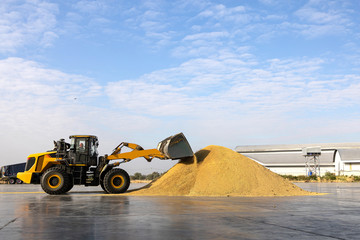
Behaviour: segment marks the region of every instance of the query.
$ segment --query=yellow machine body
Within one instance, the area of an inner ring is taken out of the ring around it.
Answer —
[[[44,172],[51,167],[55,165],[60,165],[59,158],[56,158],[56,151],[53,151],[49,152],[37,153],[29,155],[27,159],[27,163],[24,172],[21,172],[17,173],[17,177],[25,183],[29,183],[27,184],[33,183],[33,177],[34,173],[42,173]],[[85,164],[69,164],[72,166],[85,166]]]
[[[60,163],[56,162],[56,157],[53,155],[56,154],[56,151],[52,152],[48,152],[32,154],[28,156],[27,164],[26,165],[25,172],[18,172],[17,177],[25,183],[31,183],[32,179],[33,173],[40,173],[47,169],[51,166],[55,164],[59,164]]]

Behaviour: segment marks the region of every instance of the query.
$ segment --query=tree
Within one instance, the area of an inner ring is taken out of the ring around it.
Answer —
[[[144,175],[138,172],[137,171],[134,175],[130,176],[131,180],[154,180],[160,177],[160,176],[163,175],[158,172],[154,172],[150,174],[146,175]]]
[[[146,178],[148,180],[154,180],[158,178],[159,176],[160,178],[160,174],[158,172],[154,172],[152,173],[147,175]]]
[[[141,173],[137,172],[135,174],[131,176],[131,179],[134,180],[141,180],[145,179],[145,175],[144,177]]]

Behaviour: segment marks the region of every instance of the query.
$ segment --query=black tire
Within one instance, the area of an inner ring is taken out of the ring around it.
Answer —
[[[128,174],[125,170],[116,168],[114,168],[105,174],[103,182],[104,188],[107,193],[116,193],[114,194],[122,193],[127,192],[125,191],[129,188],[130,182],[130,178]]]
[[[16,182],[16,180],[12,178],[11,178],[7,181],[9,181],[9,184],[15,184]]]
[[[56,167],[53,167],[49,169],[42,175],[41,182],[41,186],[44,191],[49,194],[54,195],[62,194],[67,192],[71,189],[73,185],[72,180],[70,176],[64,169]]]
[[[74,186],[73,180],[73,176],[70,174],[68,174],[68,175],[70,179],[69,182],[70,180],[69,185],[65,192],[67,192],[71,190]]]
[[[106,192],[107,192],[107,191],[104,186],[104,183],[101,179],[100,181],[100,185],[102,189]]]
[[[18,179],[16,179],[16,184],[22,184],[24,182],[22,180]]]

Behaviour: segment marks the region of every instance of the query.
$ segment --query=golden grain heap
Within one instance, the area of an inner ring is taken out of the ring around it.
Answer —
[[[183,160],[178,163],[160,178],[141,189],[128,193],[130,195],[153,195],[176,196],[287,196],[308,195],[315,194],[303,190],[252,160],[230,149],[219,146],[211,145],[195,153],[194,158]]]

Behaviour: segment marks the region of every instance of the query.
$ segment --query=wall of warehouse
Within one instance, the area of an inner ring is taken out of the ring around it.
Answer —
[[[310,146],[311,145],[279,145],[277,146],[265,145],[263,146],[240,146],[236,147],[236,151],[243,155],[248,157],[261,164],[277,174],[298,176],[302,175],[306,175],[306,171],[305,158],[302,154],[302,148]],[[320,175],[322,176],[327,172],[333,173],[336,175],[349,175],[360,176],[360,143],[347,143],[343,144],[323,144],[318,162],[320,167]]]
[[[301,176],[306,175],[306,171],[305,164],[304,166],[292,167],[272,167],[264,166],[266,167],[270,170],[278,174],[283,175]],[[320,176],[322,176],[327,172],[335,173],[334,171],[334,167],[320,167]]]
[[[336,175],[349,175],[360,176],[360,153],[358,157],[355,157],[359,154],[353,154],[355,158],[353,159],[342,159],[339,151],[337,151],[335,155],[334,167],[334,171]]]
[[[290,153],[292,154],[279,152],[277,153],[272,152],[270,153],[252,154],[242,153],[242,155],[246,156],[264,166],[270,170],[278,174],[283,175],[290,175],[297,176],[306,175],[306,171],[305,158],[300,153]],[[336,175],[335,168],[335,163],[321,163],[321,156],[319,160],[320,166],[320,175],[323,176],[327,172],[335,173]],[[278,156],[281,158],[288,157],[290,163],[284,163],[278,164],[271,162],[264,162],[260,160],[263,159],[267,157],[267,156],[271,156],[271,158]],[[294,160],[294,154],[298,154],[297,158],[303,160],[294,164],[290,159]]]

